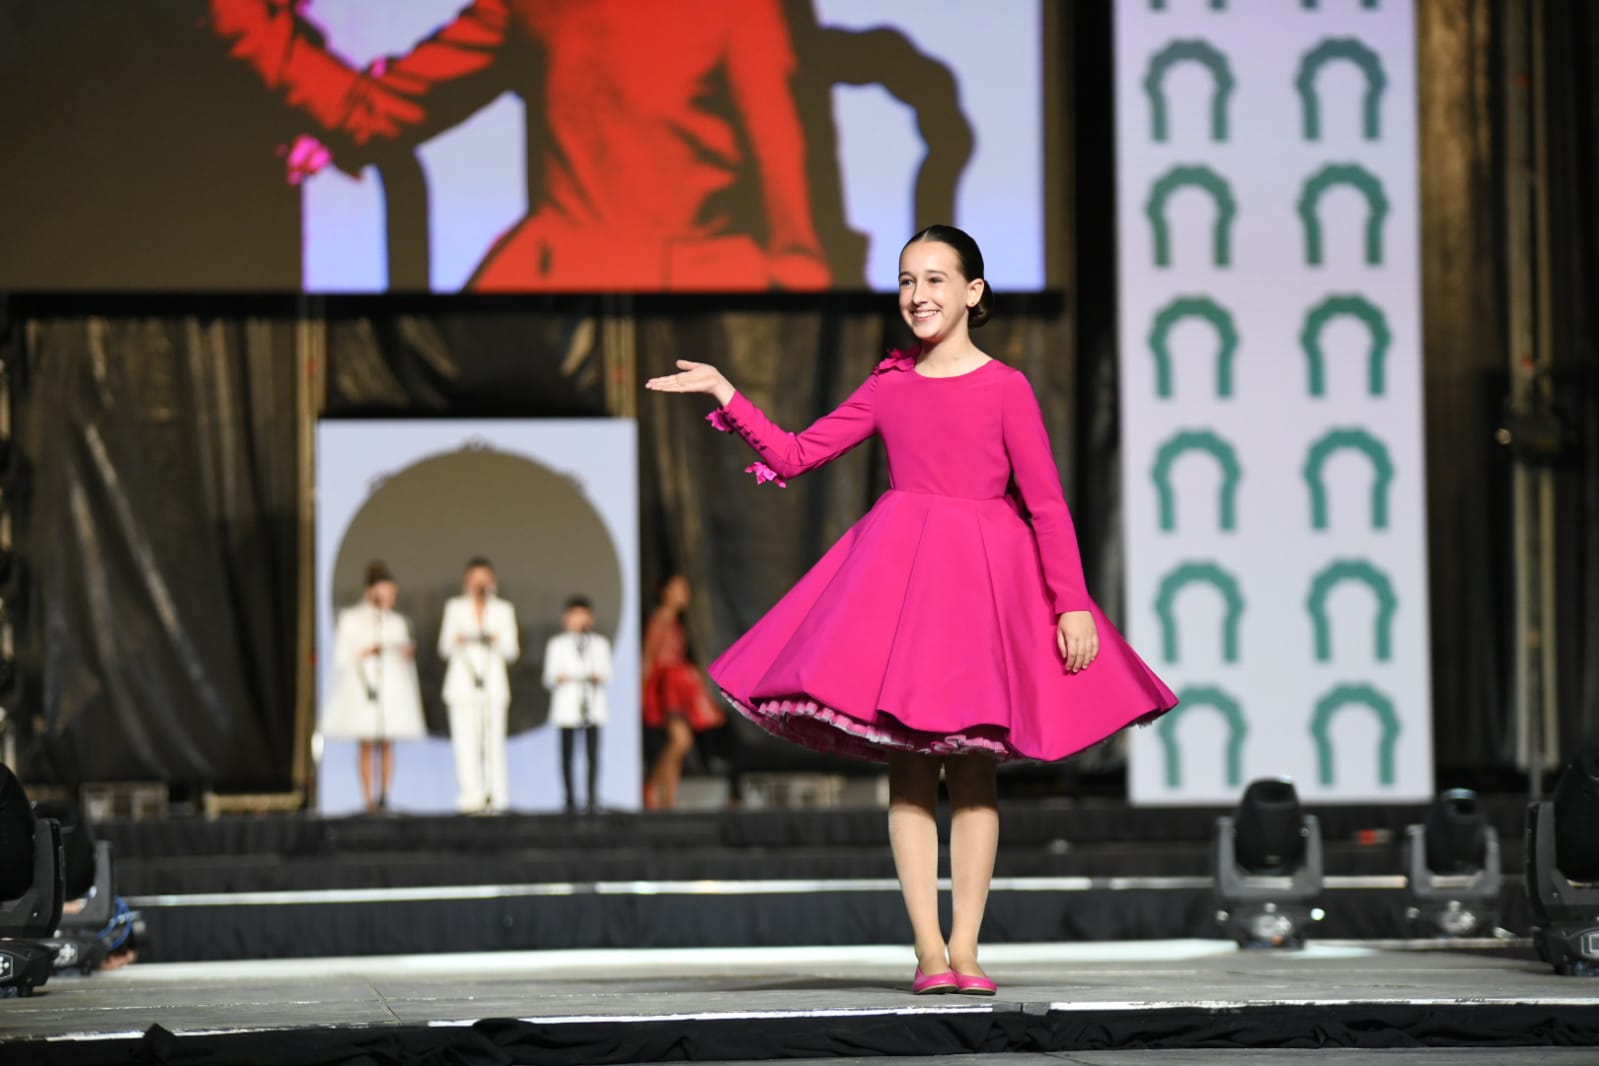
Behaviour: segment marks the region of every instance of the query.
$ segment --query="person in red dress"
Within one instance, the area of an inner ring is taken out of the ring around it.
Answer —
[[[693,746],[695,733],[723,725],[726,716],[709,695],[697,667],[687,657],[687,635],[681,619],[693,593],[688,579],[680,574],[670,577],[660,586],[659,603],[646,628],[643,652],[645,677],[642,699],[642,716],[645,727],[665,730],[666,744],[646,778],[644,801],[647,809],[674,809],[684,760]]]
[[[673,0],[476,0],[408,53],[357,72],[309,35],[290,0],[211,0],[208,28],[290,105],[309,118],[339,167],[353,172],[386,148],[415,145],[465,120],[508,90],[520,95],[528,107],[529,214],[499,237],[467,285],[479,291],[824,289],[832,277],[814,227],[805,167],[806,145],[790,82],[797,64],[780,0]],[[290,164],[317,167],[326,156],[298,150]]]

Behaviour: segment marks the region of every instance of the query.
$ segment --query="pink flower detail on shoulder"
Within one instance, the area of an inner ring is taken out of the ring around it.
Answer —
[[[889,355],[879,363],[873,373],[881,373],[889,371],[908,371],[914,369],[916,358],[916,353],[903,353],[895,349],[890,351]]]
[[[786,488],[788,483],[771,468],[763,462],[758,461],[745,468],[745,472],[753,474],[756,478],[758,485],[774,481],[779,488]]]
[[[723,408],[718,407],[709,413],[705,419],[717,432],[730,433],[734,431],[734,427],[729,420]]]

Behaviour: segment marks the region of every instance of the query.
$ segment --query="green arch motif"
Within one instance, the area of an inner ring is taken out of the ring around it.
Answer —
[[[1361,0],[1361,8],[1368,10],[1376,10],[1379,6],[1379,0]],[[1318,8],[1318,0],[1302,0],[1302,7],[1306,10],[1314,10]],[[1163,0],[1156,0],[1156,2],[1163,2]]]
[[[1166,216],[1166,206],[1172,195],[1182,187],[1193,186],[1208,192],[1217,207],[1213,234],[1213,260],[1217,266],[1230,265],[1230,228],[1237,212],[1237,203],[1227,181],[1210,168],[1202,165],[1174,166],[1153,184],[1144,210],[1153,227],[1156,266],[1171,266],[1170,231]]]
[[[1219,712],[1227,724],[1228,734],[1225,758],[1227,783],[1232,788],[1242,783],[1242,755],[1248,727],[1237,700],[1216,686],[1189,686],[1178,694],[1178,706],[1160,718],[1156,725],[1156,733],[1163,750],[1166,785],[1170,790],[1181,787],[1181,761],[1176,729],[1179,719],[1195,708],[1208,706]]]
[[[1311,719],[1310,730],[1317,752],[1319,782],[1325,787],[1334,784],[1334,754],[1328,731],[1332,717],[1346,707],[1357,704],[1367,707],[1377,716],[1380,727],[1378,779],[1382,786],[1392,786],[1396,779],[1396,745],[1401,726],[1391,700],[1369,685],[1346,684],[1337,686],[1317,702]]]
[[[1166,0],[1150,0],[1150,10],[1163,11],[1167,9]],[[1209,0],[1209,8],[1214,11],[1224,10],[1226,6],[1226,0]]]
[[[1315,80],[1322,67],[1334,60],[1347,60],[1357,66],[1365,75],[1366,89],[1363,98],[1363,135],[1366,140],[1380,140],[1380,96],[1388,83],[1378,55],[1359,40],[1352,38],[1330,38],[1322,41],[1302,58],[1295,80],[1295,87],[1301,101],[1303,135],[1306,140],[1317,141],[1321,136],[1321,103],[1315,88]]]
[[[1366,325],[1370,340],[1368,359],[1368,393],[1374,397],[1385,394],[1385,359],[1391,343],[1392,336],[1381,310],[1358,294],[1330,295],[1308,313],[1300,335],[1301,344],[1307,360],[1309,394],[1318,397],[1325,395],[1325,361],[1321,339],[1326,326],[1336,317],[1351,316]]]
[[[1322,195],[1334,185],[1349,185],[1366,199],[1369,211],[1365,231],[1364,254],[1367,265],[1380,265],[1382,261],[1382,226],[1390,207],[1379,180],[1369,171],[1357,164],[1330,164],[1308,179],[1303,188],[1296,206],[1305,230],[1307,263],[1321,266],[1323,259],[1321,223],[1316,213]]]
[[[1219,397],[1231,397],[1233,358],[1239,343],[1239,335],[1232,314],[1208,297],[1180,297],[1170,302],[1156,314],[1148,340],[1156,362],[1157,396],[1167,399],[1173,395],[1171,356],[1169,342],[1171,332],[1182,320],[1192,317],[1204,319],[1214,327],[1218,341],[1216,373],[1216,392]]]
[[[1163,531],[1176,530],[1176,511],[1175,492],[1170,479],[1171,467],[1185,452],[1202,451],[1214,457],[1223,472],[1218,505],[1219,525],[1222,530],[1234,530],[1236,523],[1236,500],[1238,483],[1241,479],[1241,469],[1234,447],[1213,432],[1206,430],[1184,430],[1175,434],[1158,449],[1150,474],[1158,493],[1160,512],[1160,526]]]
[[[1205,41],[1196,39],[1173,41],[1151,58],[1143,83],[1151,105],[1152,139],[1157,142],[1167,141],[1169,134],[1168,100],[1164,88],[1164,81],[1171,68],[1179,63],[1189,61],[1196,62],[1209,71],[1213,85],[1210,122],[1212,141],[1224,142],[1228,139],[1227,108],[1228,100],[1236,85],[1227,56]]]
[[[1310,491],[1313,529],[1328,529],[1328,500],[1323,477],[1324,465],[1334,452],[1350,448],[1360,451],[1370,458],[1374,473],[1371,502],[1371,520],[1373,528],[1386,529],[1388,524],[1387,491],[1394,474],[1394,469],[1386,447],[1375,437],[1359,427],[1331,430],[1312,445],[1308,452],[1302,471]]]
[[[1222,659],[1227,662],[1237,662],[1239,655],[1239,626],[1244,604],[1237,580],[1215,563],[1190,561],[1178,565],[1161,580],[1155,605],[1162,629],[1162,649],[1166,662],[1175,662],[1178,658],[1177,629],[1173,607],[1176,596],[1188,585],[1196,582],[1210,584],[1220,592],[1226,604],[1223,632]]]
[[[1375,656],[1380,662],[1392,659],[1392,625],[1397,606],[1397,598],[1390,580],[1383,572],[1366,560],[1338,560],[1328,565],[1314,577],[1306,603],[1313,622],[1316,660],[1328,663],[1332,658],[1331,627],[1326,608],[1329,595],[1337,585],[1347,581],[1362,582],[1370,589],[1377,602],[1377,614],[1374,628]]]

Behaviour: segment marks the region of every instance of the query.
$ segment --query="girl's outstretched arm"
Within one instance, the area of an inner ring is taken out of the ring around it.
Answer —
[[[721,407],[712,420],[717,427],[737,432],[781,478],[791,478],[829,462],[869,437],[875,428],[874,404],[877,375],[872,375],[840,406],[799,433],[785,432],[731,385],[717,369],[707,364],[679,360],[680,373],[649,379],[645,387],[653,391],[699,393],[713,396]]]

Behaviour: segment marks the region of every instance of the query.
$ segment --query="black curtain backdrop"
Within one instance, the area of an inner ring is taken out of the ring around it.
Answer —
[[[31,501],[17,543],[35,585],[20,658],[33,683],[34,743],[25,767],[32,778],[63,781],[146,780],[284,787],[292,760],[297,578],[297,497],[293,328],[291,320],[193,315],[156,318],[80,314],[28,318],[11,334],[8,364],[24,361],[29,371],[16,435],[31,469]]]
[[[22,546],[36,586],[23,644],[37,718],[29,773],[58,780],[163,779],[235,787],[287,783],[292,752],[298,506],[295,482],[294,344],[298,306],[325,338],[326,414],[377,417],[601,416],[616,367],[631,365],[640,381],[685,356],[713,361],[781,423],[796,430],[843,398],[901,335],[891,296],[836,293],[816,296],[579,298],[394,297],[135,301],[94,296],[10,298],[6,362],[32,374],[23,398],[18,440],[36,475]],[[1508,459],[1492,442],[1507,387],[1503,277],[1502,89],[1492,0],[1440,0],[1419,6],[1424,332],[1436,755],[1442,784],[1508,782],[1510,663]],[[1074,130],[1066,151],[1077,196],[1070,222],[1076,281],[1069,298],[999,293],[998,317],[978,335],[990,352],[1026,371],[1039,391],[1081,536],[1091,586],[1113,618],[1123,618],[1116,406],[1114,177],[1109,4],[1074,4],[1066,60]],[[705,401],[638,395],[645,601],[658,578],[682,569],[699,590],[687,620],[697,657],[705,662],[769,606],[869,504],[884,484],[880,456],[871,444],[786,489],[753,484],[744,447],[704,425]],[[1599,441],[1593,384],[1596,161],[1595,14],[1579,3],[1551,3],[1548,61],[1557,356],[1582,454],[1561,475],[1561,688],[1570,739],[1599,727]],[[804,756],[739,726],[709,747],[775,766]],[[1076,766],[1114,768],[1120,755],[1113,743]],[[603,350],[621,322],[626,353]]]
[[[1563,594],[1556,611],[1564,753],[1573,753],[1582,739],[1599,739],[1599,306],[1599,202],[1599,80],[1594,73],[1599,50],[1599,10],[1581,0],[1558,0],[1549,6],[1546,67],[1549,126],[1550,281],[1553,299],[1554,371],[1560,413],[1569,424],[1576,454],[1560,472],[1557,493],[1557,560]]]
[[[600,334],[600,298],[471,298],[381,297],[334,300],[325,317],[327,327],[324,414],[329,417],[580,417],[606,414]]]
[[[1503,220],[1505,209],[1502,74],[1496,20],[1500,5],[1489,0],[1442,0],[1417,7],[1419,125],[1420,135],[1424,403],[1434,707],[1434,749],[1441,784],[1495,784],[1458,775],[1472,767],[1509,765],[1513,756],[1512,591],[1509,458],[1493,438],[1509,388]]]

